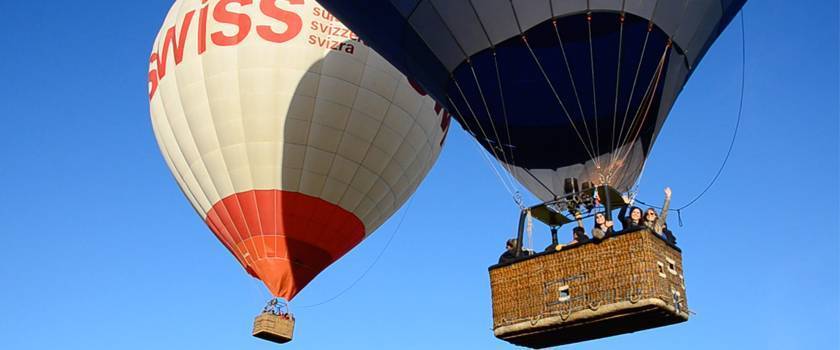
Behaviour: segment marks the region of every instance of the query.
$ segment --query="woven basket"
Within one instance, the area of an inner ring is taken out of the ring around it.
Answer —
[[[269,313],[263,313],[256,317],[254,321],[253,336],[270,341],[278,343],[285,343],[291,341],[293,334],[295,321],[291,318],[286,317]]]
[[[489,268],[493,303],[493,329],[497,337],[517,345],[538,348],[561,345],[647,329],[687,321],[688,313],[680,250],[668,244],[656,234],[645,230],[612,236],[600,242],[565,248],[558,252],[541,254],[507,265],[499,265]]]

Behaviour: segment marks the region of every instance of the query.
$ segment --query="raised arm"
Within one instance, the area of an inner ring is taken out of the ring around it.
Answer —
[[[622,205],[620,210],[618,214],[618,218],[622,225],[627,225],[627,219],[626,215],[627,209],[629,205],[629,197],[623,194],[622,199],[624,200],[624,204]]]
[[[671,187],[666,187],[664,191],[665,193],[665,200],[660,214],[658,220],[660,225],[665,223],[669,209],[672,192],[670,188]]]

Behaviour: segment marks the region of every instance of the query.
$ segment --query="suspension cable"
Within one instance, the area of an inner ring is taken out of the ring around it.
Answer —
[[[628,130],[628,132],[621,144],[630,144],[635,142],[640,135],[645,121],[650,112],[650,108],[653,103],[661,78],[671,45],[670,40],[665,48],[652,78],[645,92]],[[631,153],[632,147],[626,147],[622,155],[618,160],[618,164],[621,165]],[[628,138],[635,128],[635,134],[632,138]],[[638,124],[636,123],[640,115],[643,117]],[[642,108],[645,108],[645,112],[641,113]]]
[[[488,106],[480,83],[469,55],[462,45],[457,39],[454,33],[447,23],[444,21],[444,26],[447,30],[452,38],[454,43],[459,49],[464,57],[465,61],[469,66],[475,81],[479,94],[484,105],[491,128],[495,136],[496,143],[499,145],[499,150],[502,154],[502,157],[499,157],[494,147],[489,141],[490,139],[478,119],[469,101],[465,95],[453,73],[450,73],[450,79],[456,84],[463,99],[474,118],[482,133],[483,137],[487,140],[495,158],[498,160],[507,171],[507,176],[510,177],[511,186],[515,188],[515,181],[512,177],[510,169],[510,164],[507,160],[507,156],[496,128],[494,119],[493,119]],[[430,3],[432,9],[436,12],[438,16],[442,18],[441,14],[434,3]]]
[[[616,149],[615,127],[617,118],[619,94],[620,90],[621,66],[621,62],[623,51],[624,24],[625,20],[624,5],[624,1],[622,1],[622,11],[620,15],[619,43],[617,60],[616,79],[613,116],[611,139],[611,150]]]
[[[491,152],[496,159],[499,160],[501,159],[496,152],[496,147],[492,146],[491,140],[483,128],[465,94],[461,88],[459,83],[457,79],[452,75],[451,79],[454,83],[460,94],[462,99],[466,105],[481,133],[481,137],[487,142]],[[452,99],[448,97],[450,102],[456,110],[458,114],[464,121],[468,130],[473,133],[465,119],[463,114],[459,110]],[[511,189],[507,191],[512,192]]]
[[[587,27],[589,46],[590,65],[592,84],[593,106],[593,115],[595,122],[595,144],[596,148],[595,153],[600,156],[600,148],[598,122],[599,117],[597,109],[596,77],[595,73],[594,54],[592,38],[592,13],[590,9],[587,15]],[[599,159],[595,158],[595,163],[599,168]],[[587,134],[589,132],[587,126]],[[586,128],[586,123],[584,123],[584,124]],[[591,135],[590,137],[590,143],[591,141]]]
[[[567,55],[565,51],[565,45],[559,32],[556,19],[555,18],[552,22],[555,31],[555,35],[558,41],[564,61],[565,65],[576,101],[579,108],[580,116],[585,128],[587,131],[587,137],[589,141],[589,147],[593,149],[593,153],[595,148],[592,143],[591,136],[588,131],[588,127],[586,123],[585,115],[579,95],[577,87],[575,82]],[[593,157],[596,163],[600,161],[595,157]],[[569,119],[573,127],[575,126],[574,122]]]
[[[455,109],[456,114],[461,117],[462,120],[464,120],[464,126],[471,135],[473,140],[477,144],[479,153],[484,157],[487,162],[489,167],[493,170],[499,180],[502,184],[505,189],[510,195],[514,197],[514,201],[517,202],[516,197],[515,191],[511,189],[507,182],[505,177],[503,177],[495,165],[495,162],[492,161],[482,149],[480,144],[476,139],[476,135],[474,131],[472,131],[469,125],[457,106],[453,100],[449,96],[448,98],[449,102]]]
[[[484,24],[481,20],[477,10],[474,5],[473,0],[468,0],[468,2],[487,41],[491,51],[494,64],[497,82],[499,90],[499,94],[507,139],[507,145],[511,148],[510,153],[511,161],[509,171],[511,175],[515,177],[515,176],[511,170],[519,168],[514,166],[516,163],[513,148],[515,148],[511,137],[507,111],[504,95],[496,49],[494,44]]]
[[[692,205],[705,195],[708,191],[716,182],[722,173],[731,155],[740,127],[744,103],[745,87],[746,54],[747,56],[746,48],[744,11],[742,8],[740,12],[742,39],[741,76],[741,86],[740,91],[739,104],[734,131],[727,151],[725,156],[715,175],[706,187],[701,192],[685,205],[675,209],[670,209],[670,211],[676,211],[679,215],[681,211]],[[662,207],[650,205],[638,199],[636,201],[644,205],[659,209]]]

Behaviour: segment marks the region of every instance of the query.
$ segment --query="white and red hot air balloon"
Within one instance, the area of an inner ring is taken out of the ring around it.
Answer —
[[[149,94],[152,124],[161,151],[178,184],[209,228],[250,274],[263,281],[273,295],[290,301],[308,282],[377,229],[410,197],[438,157],[449,123],[449,114],[410,84],[404,76],[312,0],[175,0],[155,41],[149,63]]]

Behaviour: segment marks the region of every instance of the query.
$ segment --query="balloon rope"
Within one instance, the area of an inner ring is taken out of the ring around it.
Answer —
[[[616,80],[613,115],[612,122],[611,145],[612,150],[616,149],[615,126],[616,128],[618,102],[619,98],[621,75],[621,60],[623,52],[623,41],[624,23],[625,17],[624,10],[623,7],[620,19],[619,43],[617,61]]]
[[[587,27],[589,46],[590,65],[592,84],[593,116],[595,123],[595,151],[596,155],[601,156],[600,149],[598,121],[599,117],[597,108],[596,78],[594,60],[594,54],[592,38],[592,16],[591,11],[587,15]],[[591,143],[591,138],[586,122],[583,122]],[[596,166],[600,167],[600,161],[596,156],[595,161]]]
[[[453,76],[451,78],[459,92],[461,97],[477,125],[481,133],[481,137],[487,142],[488,147],[492,153],[494,157],[503,163],[491,141],[489,137],[481,124],[478,119],[476,114],[461,87],[457,79]],[[454,107],[459,116],[464,120],[465,124],[467,124],[463,114],[459,110],[452,99],[450,97],[450,102]],[[513,182],[513,179],[509,180],[505,177],[505,187],[508,188],[507,181]],[[509,189],[508,191],[512,194],[514,192]],[[468,124],[467,126],[468,130],[469,128]],[[513,184],[511,187],[515,187]]]
[[[490,142],[491,140],[478,120],[475,112],[466,97],[459,83],[453,74],[450,75],[451,80],[455,83],[463,99],[476,122],[495,157],[507,171],[504,175],[507,175],[506,180],[510,182],[510,186],[515,189],[515,181],[512,177],[512,172],[511,163],[507,159],[507,154],[505,153],[504,146],[497,130],[479,80],[469,55],[457,39],[454,33],[447,23],[443,23],[453,40],[453,41],[462,53],[466,62],[469,66],[481,99],[482,101],[495,138],[496,143],[499,148],[498,151],[502,153],[502,158],[497,154],[496,149]],[[431,8],[436,12],[438,16],[442,16],[436,5],[430,1]],[[492,41],[490,41],[488,35],[488,40],[492,47]],[[464,116],[459,113],[459,116]]]
[[[514,201],[516,202],[515,196],[514,192],[508,184],[505,178],[501,174],[495,164],[484,151],[480,144],[475,137],[472,137],[473,141],[474,141],[478,151],[482,156],[488,164],[488,166],[492,169],[503,186],[508,193],[514,197]],[[455,109],[456,114],[461,117],[462,120],[464,120],[464,126],[471,135],[475,136],[476,134],[471,129],[461,113],[459,109],[453,100],[449,97],[449,102]]]
[[[640,57],[631,89],[628,99],[621,125],[620,131],[619,132],[618,139],[623,139],[624,129],[630,108],[638,81],[641,68],[644,59],[649,38],[651,31],[649,29],[646,33],[645,39],[640,53]],[[618,160],[617,155],[613,154],[611,157],[610,165]]]
[[[593,153],[594,149],[590,150],[583,138],[581,134],[570,115],[565,105],[559,95],[539,60],[528,42],[526,37],[523,34],[522,39],[525,45],[528,49],[533,59],[548,85],[570,122],[572,127],[588,154],[592,159],[596,159],[596,157]]]
[[[541,63],[528,42],[523,30],[517,14],[516,8],[513,3],[513,0],[510,0],[510,5],[515,21],[520,32],[521,39],[527,48],[535,63],[542,74],[551,91],[554,95],[561,108],[565,114],[580,141],[590,158],[597,159],[593,153],[595,149],[590,150],[573,120],[566,106],[563,102]]]
[[[677,209],[679,211],[688,207],[694,203],[708,191],[714,184],[722,173],[732,152],[739,129],[741,121],[744,101],[745,84],[746,54],[745,35],[744,12],[742,8],[741,13],[742,45],[742,66],[740,98],[736,124],[729,147],[722,163],[716,174],[704,190],[687,204]]]
[[[642,128],[649,114],[651,105],[654,103],[654,99],[658,89],[662,74],[665,68],[665,64],[671,47],[670,41],[665,47],[656,70],[648,86],[631,123],[624,141],[620,144],[629,144],[633,143],[637,140],[641,133]],[[633,147],[626,147],[623,155],[618,158],[618,164],[622,165],[631,152]],[[635,127],[635,135],[630,139],[629,137]],[[640,114],[642,118],[637,124]],[[646,108],[643,114],[642,108]],[[633,125],[639,125],[636,127]]]
[[[358,278],[345,288],[332,297],[320,302],[308,305],[301,306],[300,308],[312,308],[326,304],[337,299],[353,288],[377,265],[384,253],[389,247],[396,236],[404,221],[413,202],[413,197],[411,197],[408,202],[398,223],[387,242],[370,265],[366,269]]]
[[[721,165],[712,179],[702,192],[686,204],[676,209],[670,209],[670,211],[677,211],[678,213],[682,210],[690,206],[706,194],[709,189],[714,185],[724,169],[730,157],[737,137],[741,122],[744,101],[745,89],[746,51],[745,29],[744,10],[741,9],[740,13],[742,36],[742,64],[740,97],[736,123],[730,143],[729,147]],[[638,199],[636,200],[640,203],[654,208],[661,209],[661,207],[650,205]]]
[[[500,70],[496,52],[494,48],[492,55],[494,62],[496,75],[499,91],[499,93],[502,110],[507,138],[507,143],[511,150],[510,154],[511,158],[511,164],[516,165],[514,150],[515,147],[511,136],[506,105],[504,97],[503,88],[500,74]],[[518,169],[514,165],[513,169]]]
[[[565,49],[565,45],[559,32],[556,19],[552,23],[555,30],[555,35],[558,41],[564,61],[567,73],[568,73],[570,83],[575,96],[576,101],[579,108],[580,116],[586,127],[586,121],[585,114],[583,110],[582,103],[579,96],[578,89],[575,82],[567,55]],[[588,126],[587,129],[587,137],[589,141],[589,146],[594,152],[595,147],[592,143],[591,136],[588,131]],[[600,160],[596,157],[592,157],[596,163]],[[575,125],[573,121],[572,123],[573,127]]]
[[[484,24],[480,19],[480,16],[474,5],[472,0],[467,0],[475,16],[479,19],[478,22],[492,51],[492,56],[495,68],[495,73],[499,91],[499,98],[501,105],[507,139],[506,143],[511,149],[510,153],[511,161],[509,164],[512,165],[509,169],[511,177],[513,174],[513,170],[517,169],[513,164],[516,164],[513,149],[513,142],[511,137],[507,111],[504,95],[497,55],[494,44]]]
[[[503,166],[507,166],[507,169],[509,173],[511,172],[510,165],[511,163],[507,160],[507,156],[505,152],[505,147],[502,143],[493,118],[486,100],[478,78],[472,62],[468,59],[468,64],[477,87],[482,102],[490,122],[491,128],[493,132],[496,139],[499,150],[502,154],[503,159],[501,159],[503,162]]]

